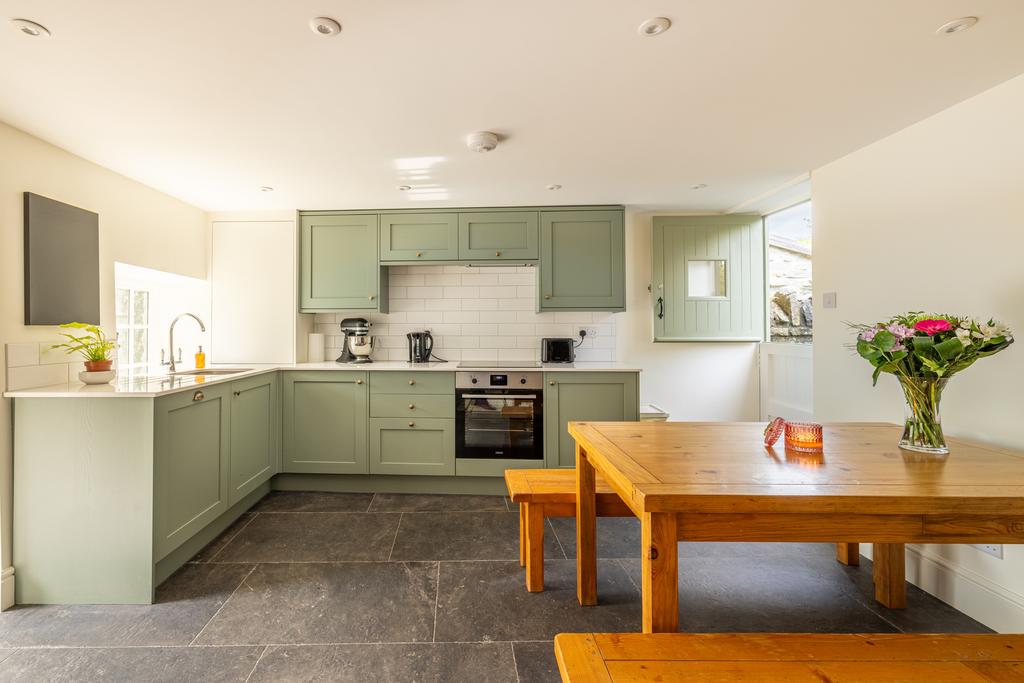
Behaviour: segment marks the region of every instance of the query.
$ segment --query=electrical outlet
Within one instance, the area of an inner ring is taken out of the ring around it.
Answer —
[[[984,553],[997,558],[998,559],[1003,559],[1003,546],[1000,544],[969,544],[974,548]]]
[[[586,327],[581,329],[586,332],[586,336],[591,338],[598,336],[598,329],[595,327]]]

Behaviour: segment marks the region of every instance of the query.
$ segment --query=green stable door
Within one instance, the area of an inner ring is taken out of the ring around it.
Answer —
[[[154,410],[154,509],[155,522],[154,559],[161,559],[227,510],[229,493],[230,406],[231,384],[219,384],[206,388],[178,393],[156,400]]]
[[[579,310],[625,311],[625,265],[623,212],[619,210],[582,211],[545,211],[540,214],[541,233],[539,307],[540,311]]]
[[[301,217],[300,236],[301,247],[300,310],[304,312],[327,311],[341,309],[364,309],[377,310],[382,304],[386,309],[386,292],[382,292],[383,276],[378,263],[378,218],[376,214],[354,215],[326,215],[306,214]]]
[[[463,260],[483,261],[522,260],[537,260],[539,252],[538,242],[539,236],[539,214],[535,211],[517,211],[515,212],[486,212],[472,213],[464,212],[459,214],[459,258]]]
[[[368,474],[368,389],[366,372],[283,372],[283,471],[293,473]]]
[[[544,425],[545,459],[548,468],[575,468],[575,440],[568,434],[567,427],[569,421],[636,421],[639,416],[638,374],[634,373],[588,372],[545,373],[544,402]]]
[[[231,383],[230,480],[229,505],[236,503],[269,479],[280,470],[279,443],[280,422],[279,385],[278,373],[269,373]]]

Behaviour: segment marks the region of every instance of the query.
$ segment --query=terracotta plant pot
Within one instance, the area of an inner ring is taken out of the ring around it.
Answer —
[[[101,361],[85,361],[84,364],[87,372],[99,372],[108,371],[111,369],[113,361],[111,360],[105,360]]]

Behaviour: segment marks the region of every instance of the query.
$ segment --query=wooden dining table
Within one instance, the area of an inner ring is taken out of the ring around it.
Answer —
[[[764,423],[734,423],[570,422],[568,428],[576,443],[577,592],[580,605],[597,605],[595,478],[598,472],[641,521],[642,632],[675,632],[678,628],[678,541],[805,542],[836,542],[838,560],[856,563],[858,543],[873,543],[873,572],[876,600],[891,608],[906,606],[904,548],[906,543],[1024,543],[1024,454],[950,438],[948,456],[899,450],[900,426],[880,423],[825,423],[822,450],[816,454],[788,450],[781,440],[773,447],[764,446]]]

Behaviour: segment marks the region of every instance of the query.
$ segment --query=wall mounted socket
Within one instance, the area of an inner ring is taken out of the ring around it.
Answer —
[[[587,337],[594,337],[598,336],[598,332],[597,328],[593,327],[585,327],[580,329],[585,332]]]
[[[984,553],[997,558],[998,559],[1003,559],[1003,546],[1000,544],[969,544],[974,548]]]

